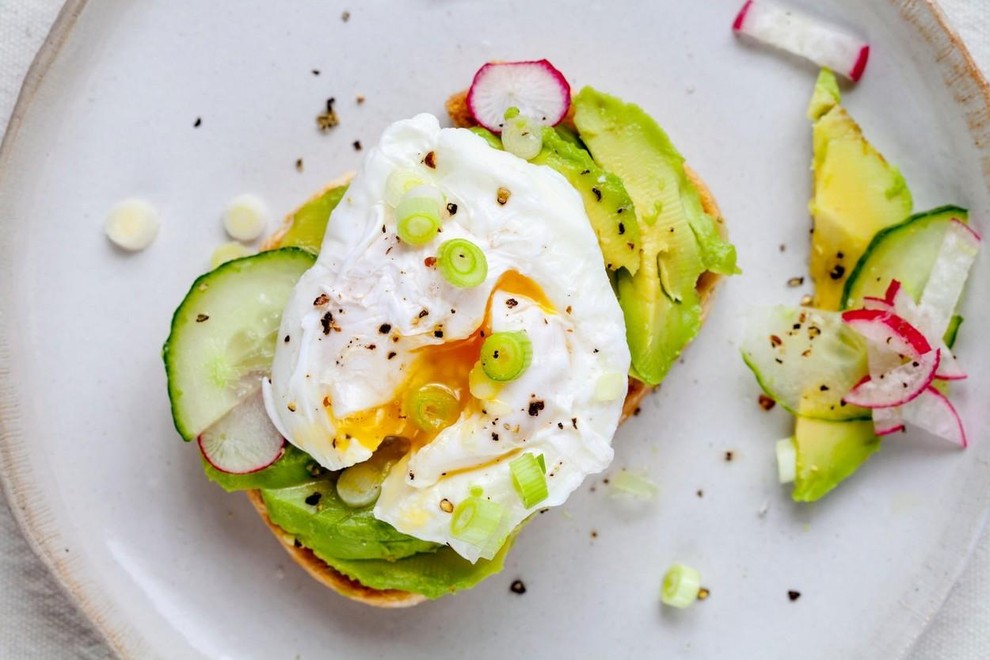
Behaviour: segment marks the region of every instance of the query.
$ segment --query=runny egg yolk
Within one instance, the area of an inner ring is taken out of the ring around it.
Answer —
[[[337,433],[333,441],[333,447],[343,450],[349,442],[355,441],[373,451],[388,436],[401,436],[409,439],[413,451],[431,442],[445,427],[428,430],[417,425],[408,411],[410,395],[429,383],[444,386],[457,398],[457,414],[452,416],[452,422],[465,413],[481,409],[481,403],[470,394],[468,374],[478,361],[485,336],[491,333],[491,308],[494,295],[499,292],[532,300],[550,315],[557,312],[538,283],[515,270],[508,270],[498,279],[488,299],[482,324],[469,337],[418,349],[415,358],[409,365],[407,375],[391,400],[385,404],[356,413],[342,419],[334,419],[330,401],[324,401]]]

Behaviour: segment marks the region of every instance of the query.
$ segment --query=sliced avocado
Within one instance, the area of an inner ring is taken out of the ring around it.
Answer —
[[[341,501],[336,492],[335,477],[316,479],[297,486],[261,491],[270,518],[273,522],[298,538],[301,543],[319,554],[344,559],[384,559],[392,561],[418,553],[436,550],[439,546],[401,533],[373,516],[371,505],[361,508],[351,508]]]
[[[342,199],[346,191],[346,186],[339,186],[327,190],[319,196],[307,202],[294,213],[289,230],[282,236],[277,247],[297,246],[318,254],[320,250],[330,215]]]
[[[514,532],[491,560],[480,560],[473,564],[460,556],[450,548],[445,546],[432,553],[421,553],[394,561],[378,560],[347,560],[324,555],[318,551],[314,553],[338,571],[368,587],[381,590],[392,589],[421,594],[432,599],[472,587],[484,579],[502,570],[505,558],[515,540]]]
[[[305,483],[322,474],[323,470],[314,459],[304,452],[291,445],[287,445],[283,456],[266,468],[249,474],[232,474],[219,471],[203,459],[203,467],[207,477],[228,492],[256,489],[276,489],[294,486]]]
[[[659,383],[682,349],[698,332],[702,310],[696,290],[698,278],[706,270],[727,274],[736,272],[734,247],[720,238],[714,220],[703,212],[699,192],[686,174],[683,159],[662,129],[641,108],[586,87],[574,97],[575,122],[582,140],[599,166],[619,177],[633,202],[640,229],[642,245],[640,267],[634,274],[620,270],[616,277],[618,296],[627,323],[627,337],[632,355],[632,374],[650,385]]]
[[[543,132],[543,150],[530,162],[548,166],[564,176],[580,194],[599,243],[607,268],[613,271],[624,267],[634,274],[639,268],[640,233],[632,202],[621,180],[596,164],[589,153],[575,142],[565,138],[556,130],[546,127]]]
[[[816,82],[812,98],[807,111],[808,119],[815,121],[841,102],[841,95],[836,77],[830,69],[824,67],[820,72]]]
[[[810,502],[818,500],[858,469],[880,446],[880,440],[875,434],[872,420],[856,421],[829,421],[797,417],[794,437],[797,456],[796,475],[792,497],[795,501]]]
[[[838,103],[838,88],[833,74],[824,69],[819,77],[808,114],[814,116],[821,111],[813,125],[813,149],[814,191],[810,206],[814,222],[812,241],[810,272],[815,288],[813,306],[834,311],[839,308],[846,279],[875,234],[885,228],[900,222],[910,215],[912,207],[911,194],[902,175],[865,139],[859,126]]]
[[[644,263],[636,275],[630,275],[625,269],[618,271],[616,278],[616,291],[625,322],[635,378],[650,384],[658,384],[669,370],[685,345],[696,336],[701,326],[701,306],[697,293],[691,289],[680,303],[672,300],[662,290],[657,266],[656,261]]]

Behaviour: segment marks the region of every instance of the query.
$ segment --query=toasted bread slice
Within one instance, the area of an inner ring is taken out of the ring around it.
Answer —
[[[346,597],[369,605],[385,608],[410,607],[428,599],[422,595],[398,590],[378,590],[369,588],[335,570],[306,547],[297,544],[295,537],[272,522],[269,517],[260,492],[253,490],[246,493],[258,513],[295,562],[299,565],[317,581]],[[694,171],[686,167],[687,175],[699,191],[704,211],[716,219],[719,232],[725,239],[727,233],[724,221],[713,195],[700,178]],[[654,388],[630,377],[626,398],[623,405],[620,423],[636,413],[644,397]],[[447,109],[455,126],[466,127],[475,125],[465,101],[466,92],[453,95],[447,102]],[[702,301],[704,319],[710,307],[714,291],[721,277],[707,271],[699,279],[697,288]],[[276,246],[291,224],[291,213],[281,229],[266,242],[266,249]],[[349,174],[328,185],[327,189],[347,184],[353,175]]]

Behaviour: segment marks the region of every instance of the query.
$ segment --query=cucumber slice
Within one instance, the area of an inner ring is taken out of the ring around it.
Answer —
[[[751,318],[741,349],[744,360],[753,372],[763,390],[789,412],[808,418],[837,421],[855,419],[870,419],[871,411],[844,403],[842,398],[869,373],[866,345],[859,333],[845,324],[839,313],[805,308],[776,307],[768,310],[761,310]]]
[[[174,423],[179,434],[187,441],[192,440],[259,387],[261,376],[269,372],[274,354],[275,340],[283,309],[298,279],[315,262],[315,256],[306,250],[295,248],[283,248],[228,262],[197,279],[173,316],[171,331],[162,351]]]
[[[886,289],[892,279],[897,279],[915,301],[919,299],[940,249],[949,223],[953,218],[968,223],[968,210],[954,206],[944,206],[926,212],[913,215],[902,222],[877,233],[857,263],[845,284],[842,299],[842,308],[846,309],[861,306],[865,296],[883,297]]]

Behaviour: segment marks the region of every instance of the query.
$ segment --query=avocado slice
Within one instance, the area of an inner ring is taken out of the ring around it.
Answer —
[[[567,137],[553,128],[544,128],[543,133],[543,150],[530,162],[548,166],[564,176],[573,187],[580,193],[591,224],[596,233],[607,268],[613,271],[623,267],[633,274],[639,269],[640,232],[632,202],[621,180],[616,176],[602,169],[585,149],[581,147],[573,136]]]
[[[296,246],[317,254],[319,253],[330,215],[342,199],[346,191],[347,186],[338,186],[326,190],[319,196],[308,201],[293,214],[290,227],[278,242],[278,247]]]
[[[626,320],[628,341],[632,356],[633,375],[649,384],[659,384],[683,348],[700,330],[702,309],[696,289],[698,278],[705,270],[728,275],[737,272],[735,248],[720,238],[714,220],[703,212],[700,194],[686,174],[683,159],[659,125],[638,106],[586,87],[573,98],[576,127],[596,162],[622,181],[634,205],[642,242],[639,267],[636,271],[620,270],[616,275],[617,295]]]
[[[797,467],[792,499],[801,502],[812,502],[821,498],[858,469],[880,446],[880,439],[875,435],[873,420],[853,421],[831,421],[797,417],[794,440],[797,454]]]
[[[882,156],[864,137],[861,129],[841,105],[836,78],[830,70],[822,69],[807,113],[813,120],[813,148],[814,192],[809,206],[814,223],[810,264],[810,272],[815,288],[813,306],[833,311],[839,308],[846,279],[874,236],[883,229],[900,222],[910,215],[912,208],[911,194],[901,173]]]
[[[473,564],[445,545],[433,553],[420,553],[394,561],[380,560],[352,560],[326,556],[316,550],[316,555],[342,574],[368,587],[381,590],[394,589],[420,594],[433,599],[472,587],[486,578],[501,571],[506,557],[514,541],[518,528],[507,540],[491,560],[482,559]]]
[[[202,463],[207,477],[228,492],[257,489],[279,489],[303,484],[322,474],[323,470],[311,456],[287,443],[284,454],[273,463],[265,468],[256,472],[245,474],[234,474],[222,472],[213,467],[204,459]]]
[[[392,561],[423,552],[431,552],[439,548],[437,544],[417,539],[401,533],[372,515],[373,505],[360,508],[352,508],[342,502],[335,491],[336,474],[328,478],[315,479],[305,483],[287,488],[263,490],[262,494],[269,516],[273,522],[298,538],[301,543],[319,554],[342,559],[383,559]]]

